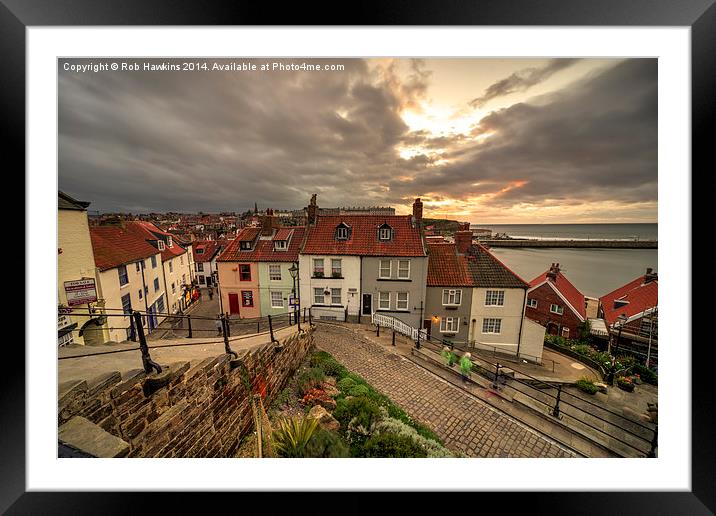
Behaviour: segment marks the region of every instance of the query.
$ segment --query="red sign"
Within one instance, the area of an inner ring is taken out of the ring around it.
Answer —
[[[85,304],[97,301],[97,296],[95,283],[95,279],[83,279],[79,280],[69,281],[64,282],[64,286],[66,294],[68,306],[73,306]]]

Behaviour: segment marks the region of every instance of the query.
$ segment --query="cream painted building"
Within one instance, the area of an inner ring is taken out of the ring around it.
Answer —
[[[90,203],[76,200],[62,192],[58,193],[58,345],[103,343],[108,339],[107,324],[95,324],[102,321],[101,315],[102,297],[98,290],[96,270],[86,210]],[[97,298],[95,303],[85,303],[71,307],[69,306],[65,283],[83,279],[94,279]],[[97,313],[90,315],[90,307],[96,309]]]
[[[361,260],[360,256],[311,254],[299,254],[299,279],[301,307],[311,307],[313,316],[319,318],[335,318],[343,321],[347,308],[349,316],[358,316],[360,308],[361,282]],[[339,271],[335,276],[333,271]]]

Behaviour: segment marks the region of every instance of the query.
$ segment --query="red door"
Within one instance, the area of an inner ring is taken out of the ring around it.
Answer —
[[[239,314],[240,312],[240,307],[239,298],[238,294],[230,293],[228,294],[229,300],[229,304],[230,314]]]

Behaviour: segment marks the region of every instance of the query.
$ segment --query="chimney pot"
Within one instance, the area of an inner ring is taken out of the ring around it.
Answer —
[[[416,221],[419,222],[422,220],[423,212],[423,204],[420,199],[421,198],[416,198],[413,204],[413,216]]]
[[[454,236],[456,248],[458,253],[463,254],[468,253],[470,248],[472,244],[472,232],[468,230],[460,230],[456,232]]]

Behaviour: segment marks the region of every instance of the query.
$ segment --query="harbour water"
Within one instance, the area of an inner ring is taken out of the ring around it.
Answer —
[[[587,296],[598,297],[604,295],[643,274],[648,266],[658,272],[658,249],[565,249],[495,248],[490,251],[515,272],[528,282],[548,269],[552,262],[559,262],[562,270],[569,280]],[[657,224],[536,224],[534,225],[479,225],[513,237],[541,238],[588,239],[623,239],[658,240]]]

